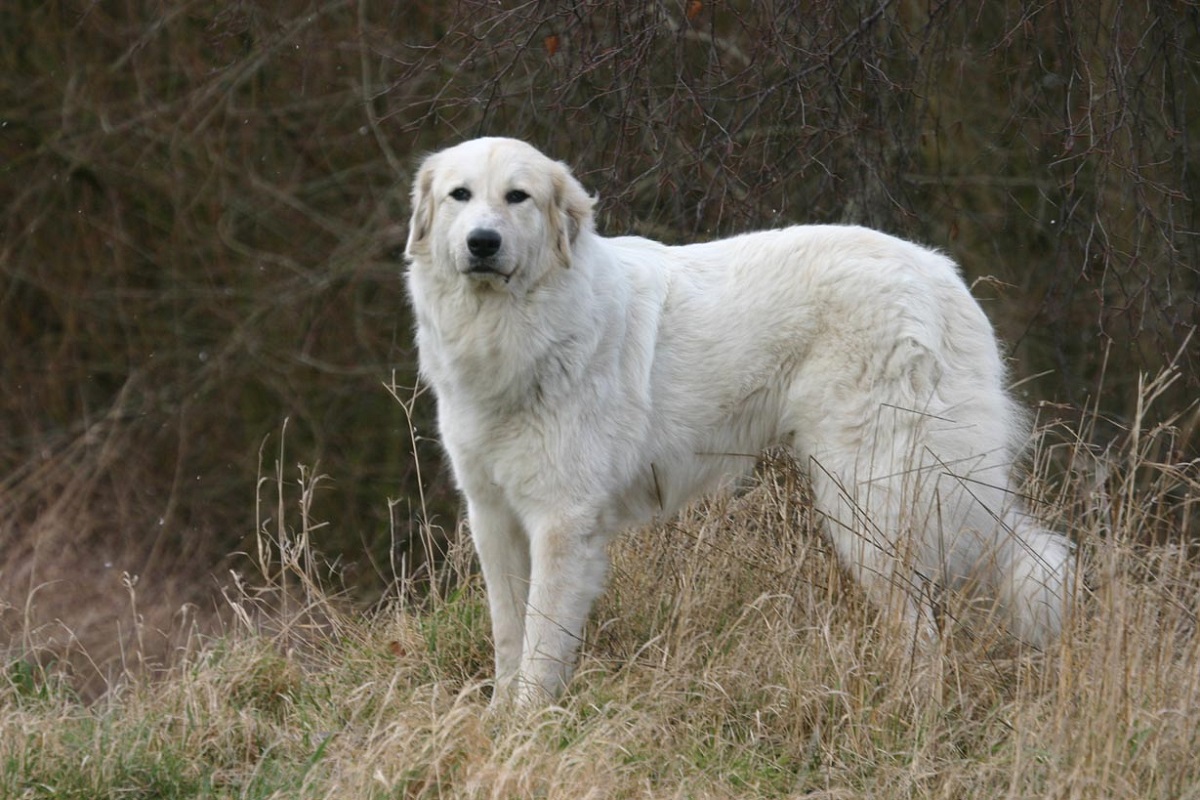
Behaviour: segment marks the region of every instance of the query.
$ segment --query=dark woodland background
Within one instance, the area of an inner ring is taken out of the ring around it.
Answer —
[[[953,254],[1010,349],[1018,391],[1047,430],[1100,451],[1145,429],[1169,430],[1171,457],[1194,474],[1200,449],[1196,400],[1199,388],[1200,252],[1200,6],[1195,2],[876,0],[485,2],[5,2],[0,12],[0,649],[70,662],[83,683],[102,681],[128,638],[219,619],[220,588],[255,558],[256,532],[271,532],[298,505],[313,522],[312,543],[338,570],[350,601],[365,606],[395,593],[398,577],[417,574],[435,546],[418,529],[453,532],[458,506],[439,461],[428,396],[416,396],[411,327],[402,281],[409,178],[421,154],[481,133],[520,136],[568,163],[599,198],[599,229],[682,242],[801,222],[861,222]],[[1183,497],[1153,536],[1197,536]],[[1148,407],[1141,386],[1159,375],[1163,389]]]

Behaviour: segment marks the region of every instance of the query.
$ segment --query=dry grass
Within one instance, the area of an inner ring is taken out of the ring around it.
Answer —
[[[1180,428],[1131,431],[1124,446],[1099,455],[1046,431],[1029,491],[1047,497],[1076,538],[1093,588],[1061,644],[1051,653],[1026,652],[961,618],[936,654],[913,656],[884,630],[831,558],[809,512],[802,479],[785,465],[766,465],[754,487],[734,498],[698,504],[672,523],[623,538],[615,545],[611,586],[593,617],[578,678],[561,706],[526,719],[499,718],[487,709],[490,662],[484,594],[462,538],[424,598],[356,616],[323,583],[312,549],[322,530],[311,515],[311,497],[320,480],[308,471],[261,481],[258,569],[228,592],[229,626],[220,636],[187,635],[156,677],[132,671],[95,704],[83,704],[54,670],[10,656],[0,694],[0,795],[11,797],[780,797],[1196,797],[1200,772],[1194,755],[1200,740],[1200,576],[1193,553],[1176,543],[1138,544],[1164,524],[1192,524],[1200,492],[1195,465],[1170,460]]]

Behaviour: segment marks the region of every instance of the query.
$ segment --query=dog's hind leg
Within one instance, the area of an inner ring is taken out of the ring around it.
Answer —
[[[868,599],[890,623],[900,625],[919,649],[926,649],[937,641],[937,628],[933,611],[933,596],[936,589],[937,576],[923,574],[919,568],[917,554],[910,551],[911,539],[902,535],[896,526],[904,524],[901,514],[891,507],[896,501],[883,496],[887,487],[877,487],[874,493],[847,484],[840,474],[814,458],[810,459],[809,472],[817,508],[824,517],[825,526],[842,566],[863,589]]]

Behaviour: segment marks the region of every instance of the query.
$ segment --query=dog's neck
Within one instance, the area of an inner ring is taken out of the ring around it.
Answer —
[[[434,276],[410,271],[410,289],[415,299],[421,372],[442,399],[453,403],[456,396],[486,399],[492,408],[512,413],[514,404],[529,403],[549,393],[566,390],[585,369],[596,348],[604,321],[583,313],[569,299],[579,295],[565,290],[562,283],[586,279],[582,273],[549,273],[531,286],[514,287],[497,279],[468,276]],[[439,302],[419,302],[435,292]],[[544,336],[548,329],[560,334],[552,341]]]

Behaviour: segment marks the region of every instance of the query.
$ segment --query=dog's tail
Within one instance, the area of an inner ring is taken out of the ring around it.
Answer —
[[[1074,547],[1066,536],[1041,528],[1029,518],[1015,515],[998,544],[995,556],[995,576],[998,599],[1008,614],[1010,630],[1019,639],[1036,647],[1045,648],[1061,634],[1077,594]]]

